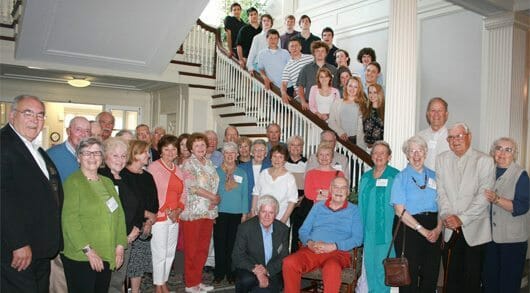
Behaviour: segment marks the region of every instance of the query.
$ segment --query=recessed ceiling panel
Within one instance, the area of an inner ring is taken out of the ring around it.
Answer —
[[[26,2],[20,24],[20,32],[17,38],[16,59],[51,62],[110,69],[140,72],[161,73],[167,66],[209,0],[184,1],[166,0],[149,1],[141,0],[83,0],[30,0]]]

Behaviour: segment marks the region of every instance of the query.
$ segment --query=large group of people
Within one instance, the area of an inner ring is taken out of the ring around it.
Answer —
[[[362,48],[357,55],[358,66],[351,67],[349,54],[346,50],[336,47],[333,42],[334,32],[332,28],[325,27],[319,37],[311,33],[311,18],[303,14],[298,21],[300,31],[295,30],[296,18],[292,14],[284,18],[286,31],[282,34],[277,30],[272,28],[274,21],[272,16],[268,14],[259,15],[258,11],[253,7],[246,9],[250,23],[246,24],[241,20],[242,6],[234,2],[230,7],[232,14],[226,17],[224,23],[230,56],[238,60],[241,67],[247,70],[253,77],[258,71],[263,79],[265,89],[270,90],[274,84],[278,89],[284,103],[289,103],[295,99],[304,110],[309,110],[326,123],[343,139],[369,150],[375,141],[382,140],[384,131],[384,94],[383,77],[380,64],[376,62],[376,52],[371,48]]]
[[[401,292],[435,292],[441,263],[443,262],[445,292],[519,292],[528,242],[529,174],[516,163],[518,149],[514,139],[503,137],[493,142],[489,155],[471,148],[472,133],[464,122],[446,126],[449,105],[441,98],[432,98],[425,113],[430,126],[404,142],[402,149],[409,163],[401,172],[390,165],[392,151],[388,143],[378,140],[373,142],[370,152],[374,167],[362,175],[358,189],[358,206],[350,203],[349,164],[347,158],[335,151],[336,133],[324,130],[315,154],[302,154],[303,138],[295,135],[282,143],[280,125],[273,123],[267,127],[267,140],[240,137],[236,127],[227,127],[220,148],[215,131],[174,136],[159,128],[152,132],[142,123],[132,138],[102,135],[106,130],[115,131],[112,114],[105,111],[98,116],[101,132],[93,133],[89,120],[80,116],[71,119],[67,129],[68,139],[45,152],[33,144],[43,127],[46,114],[42,101],[36,97],[23,95],[14,99],[7,125],[1,129],[2,245],[1,290],[7,292],[123,292],[126,278],[133,292],[139,292],[144,274],[151,273],[155,292],[169,292],[168,279],[174,265],[176,250],[183,250],[185,292],[208,292],[222,282],[235,284],[236,292],[300,292],[302,274],[319,268],[322,272],[324,292],[338,292],[341,284],[340,271],[352,264],[349,251],[362,245],[364,249],[362,276],[358,283],[360,292],[390,292],[384,281],[383,261],[395,231],[397,236],[393,255],[406,255],[413,283],[399,288]],[[203,282],[203,269],[209,258],[215,259],[212,285]],[[355,85],[348,84],[346,91],[354,97],[362,88],[359,79],[354,77]]]

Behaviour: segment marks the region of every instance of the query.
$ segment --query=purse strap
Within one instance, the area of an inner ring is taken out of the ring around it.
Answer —
[[[395,231],[394,232],[393,236],[392,241],[388,250],[386,258],[389,258],[392,247],[396,238],[398,232],[400,228],[402,221],[402,217],[406,210],[407,209],[404,209],[399,217],[399,221]],[[406,238],[405,227],[403,230],[403,237],[402,250],[401,257],[404,257],[405,243]]]

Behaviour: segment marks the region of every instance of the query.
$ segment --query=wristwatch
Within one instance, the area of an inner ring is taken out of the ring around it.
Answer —
[[[90,245],[86,245],[82,250],[83,253],[86,254],[91,251],[91,249]]]

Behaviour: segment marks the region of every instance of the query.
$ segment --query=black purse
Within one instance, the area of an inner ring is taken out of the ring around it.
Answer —
[[[389,258],[391,250],[393,245],[402,222],[402,216],[406,210],[404,209],[399,218],[399,222],[394,232],[392,241],[388,250],[387,257],[383,260],[383,264],[385,273],[385,286],[396,287],[407,286],[411,284],[411,278],[409,270],[409,266],[407,258],[404,256],[405,246],[406,233],[405,232],[406,227],[404,224],[403,235],[402,251],[400,257],[393,258]]]

